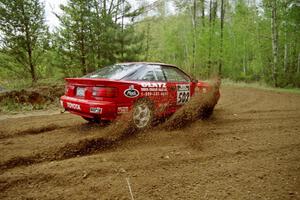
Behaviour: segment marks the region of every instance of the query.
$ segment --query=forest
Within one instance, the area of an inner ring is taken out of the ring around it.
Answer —
[[[61,13],[55,13],[60,25],[51,30],[45,20],[45,2],[38,0],[0,0],[0,85],[5,85],[11,82],[25,81],[35,84],[42,80],[60,81],[65,77],[79,77],[96,69],[118,62],[146,61],[161,62],[174,64],[200,79],[206,79],[216,75],[235,81],[264,83],[274,87],[300,87],[300,2],[296,0],[161,0],[153,1],[143,0],[139,1],[123,0],[68,0],[66,4],[60,4]]]

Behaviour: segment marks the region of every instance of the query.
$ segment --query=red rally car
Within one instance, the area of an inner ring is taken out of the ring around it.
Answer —
[[[190,100],[195,91],[206,92],[210,87],[208,83],[201,81],[196,81],[180,69],[173,65],[158,63],[140,62],[138,63],[121,63],[105,67],[100,69],[81,78],[66,78],[66,88],[65,95],[61,97],[61,104],[65,110],[77,115],[81,116],[88,121],[111,121],[117,118],[117,116],[126,113],[132,110],[130,117],[136,129],[142,129],[148,127],[154,119],[173,114],[179,108]]]

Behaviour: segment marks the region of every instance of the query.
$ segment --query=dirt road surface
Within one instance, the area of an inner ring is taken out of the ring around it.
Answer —
[[[116,134],[111,129],[88,124],[76,116],[68,114],[43,113],[21,116],[5,116],[0,118],[0,199],[109,199],[130,200],[128,180],[135,200],[161,199],[165,200],[186,199],[198,200],[205,199],[236,199],[275,200],[300,199],[300,95],[226,86],[221,89],[221,98],[212,117],[204,121],[198,120],[185,128],[174,131],[165,131],[159,126],[146,132],[126,136],[120,139],[107,141],[98,139],[111,134]]]

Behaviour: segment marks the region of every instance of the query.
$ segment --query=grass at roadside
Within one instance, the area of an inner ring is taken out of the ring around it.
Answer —
[[[12,113],[10,114],[17,113],[27,111],[40,110],[44,110],[49,108],[49,106],[53,106],[55,105],[43,104],[39,104],[33,105],[29,103],[18,103],[10,99],[7,99],[0,102],[0,113]]]
[[[47,79],[40,79],[33,85],[31,80],[29,79],[14,79],[4,80],[0,80],[0,86],[1,86],[8,90],[19,90],[24,89],[37,87],[41,86],[56,85],[64,84],[64,79],[62,78],[60,79],[51,78]]]
[[[239,87],[244,87],[260,89],[272,91],[277,92],[282,92],[289,93],[300,94],[300,88],[276,88],[266,85],[268,84],[258,82],[250,83],[241,82],[237,82],[227,79],[222,79],[222,85],[234,86]]]
[[[17,96],[12,96],[17,98],[0,98],[0,113],[14,113],[30,111],[37,110],[45,110],[53,108],[59,108],[59,103],[58,99],[61,94],[56,94],[55,99],[51,101],[47,101],[44,103],[36,104],[26,103],[21,103],[15,100],[15,99],[19,100]],[[235,82],[231,80],[227,79],[222,79],[222,85],[225,85],[237,87],[253,88],[267,90],[277,92],[282,92],[289,93],[300,94],[300,88],[274,88],[267,85],[263,83],[255,82],[256,83]],[[47,79],[40,79],[33,88],[37,88],[41,86],[47,86],[45,87],[41,87],[37,92],[47,97],[51,94],[53,96],[53,90],[56,90],[55,87],[53,88],[54,85],[63,85],[64,81],[63,80]],[[0,86],[4,86],[7,90],[17,90],[28,89],[32,88],[30,80],[11,80],[5,82],[0,80]],[[47,88],[51,88],[48,92],[45,92]],[[63,87],[61,90],[63,91]],[[1,97],[1,92],[0,96]]]
[[[14,113],[31,111],[38,110],[45,110],[59,107],[59,98],[64,92],[64,80],[47,79],[43,79],[39,80],[35,85],[32,85],[31,81],[26,79],[22,79],[18,80],[0,80],[0,86],[5,89],[1,92],[0,90],[0,114],[9,113],[13,114]]]

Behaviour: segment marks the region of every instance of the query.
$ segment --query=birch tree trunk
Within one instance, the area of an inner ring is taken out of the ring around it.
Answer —
[[[124,33],[123,35],[124,31],[124,25],[125,9],[125,0],[122,0],[122,13],[121,24],[122,32],[121,47],[121,58],[123,62],[124,60]]]
[[[209,50],[208,55],[208,72],[207,76],[209,77],[210,76],[211,66],[211,55],[212,43],[211,45],[212,41],[212,6],[213,2],[212,1],[214,0],[210,0],[209,3],[209,47],[208,52]]]
[[[297,73],[300,73],[300,54],[299,52],[298,57],[297,69]]]
[[[223,62],[223,45],[224,25],[225,9],[224,0],[221,0],[221,25],[220,29],[221,27],[220,43],[220,55],[219,66],[219,70],[218,72],[220,76],[222,74]]]
[[[146,32],[147,30],[146,39],[146,61],[148,61],[149,57],[149,53],[150,39],[150,22],[147,23],[147,27]]]
[[[276,88],[278,86],[277,79],[277,75],[278,71],[277,67],[278,63],[278,36],[277,19],[277,5],[276,0],[274,1],[272,1],[272,16],[271,20],[272,38],[272,44],[273,58],[272,73],[273,83]]]
[[[205,0],[201,0],[201,12],[202,26],[205,27]]]
[[[192,17],[193,33],[193,38],[192,53],[192,69],[194,73],[195,70],[195,65],[196,49],[196,27],[197,29],[196,21],[196,16],[197,4],[196,0],[193,0],[193,9],[192,13],[193,11]]]
[[[287,36],[287,32],[285,32],[285,38],[284,53],[284,72],[287,73],[288,69],[288,49]]]
[[[288,5],[287,7],[287,0],[285,0],[285,22],[284,27],[285,37],[284,52],[284,72],[287,73],[288,69],[288,49],[287,34],[287,9]]]

